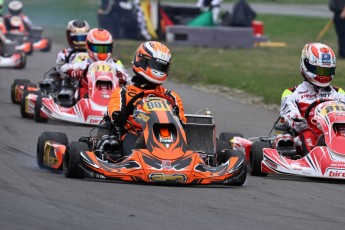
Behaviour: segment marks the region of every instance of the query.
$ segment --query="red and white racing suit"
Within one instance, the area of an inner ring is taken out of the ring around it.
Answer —
[[[90,64],[94,62],[92,59],[88,58],[81,62],[69,63],[64,64],[60,69],[61,72],[73,77],[80,79],[80,83],[79,92],[80,98],[83,98],[84,96],[88,91],[88,81],[86,77],[86,70]],[[116,75],[119,79],[120,87],[125,86],[127,82],[129,82],[130,81],[129,76],[126,72],[122,64],[116,64],[119,62],[115,62],[114,59],[111,59],[107,61],[116,71]]]
[[[342,88],[330,86],[324,88],[320,88],[313,85],[307,81],[303,81],[300,85],[285,90],[282,95],[280,115],[283,117],[286,123],[289,127],[293,127],[293,123],[294,121],[290,118],[297,117],[304,117],[306,110],[310,104],[319,99],[328,99],[337,100],[345,102],[345,92]],[[321,132],[316,126],[311,126],[310,129],[300,132],[298,136],[295,139],[295,144],[302,149],[304,153],[310,152],[310,151],[315,145],[317,139]],[[309,120],[313,118],[313,111],[309,115]]]

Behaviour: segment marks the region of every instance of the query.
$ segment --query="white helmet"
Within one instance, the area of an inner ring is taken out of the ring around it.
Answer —
[[[336,64],[336,58],[333,50],[328,46],[324,44],[320,43],[309,43],[304,46],[302,51],[300,63],[301,72],[304,78],[312,84],[319,87],[325,87],[329,86],[335,74]]]
[[[14,0],[16,1],[11,1],[8,5],[8,9],[11,14],[18,15],[22,12],[23,6],[22,2],[20,1]]]

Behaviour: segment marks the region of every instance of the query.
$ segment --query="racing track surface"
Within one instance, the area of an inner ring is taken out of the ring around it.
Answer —
[[[50,122],[46,124],[36,124],[33,120],[21,119],[18,106],[10,103],[10,85],[14,78],[28,78],[35,82],[42,79],[43,73],[53,66],[57,47],[50,53],[34,53],[28,60],[28,67],[24,70],[0,69],[0,209],[0,229],[152,229],[314,229],[343,229],[345,205],[345,183],[273,176],[262,178],[248,177],[244,187],[210,186],[203,187],[197,186],[184,187],[141,185],[101,181],[66,179],[62,174],[39,169],[36,164],[36,140],[42,131],[59,131],[68,133],[69,140],[75,140],[82,135],[87,135],[90,128],[58,122]],[[176,90],[184,99],[187,113],[194,113],[204,106],[212,110],[219,131],[227,131],[242,132],[246,137],[267,134],[277,114],[222,98],[215,95],[202,93],[187,86],[168,83],[167,87]]]

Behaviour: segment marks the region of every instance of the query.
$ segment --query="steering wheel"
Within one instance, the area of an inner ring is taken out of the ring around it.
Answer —
[[[324,102],[331,101],[335,101],[331,99],[319,99],[315,101],[308,106],[305,112],[304,117],[310,127],[312,124],[310,120],[309,121],[310,113],[317,105],[318,105]]]
[[[167,100],[173,105],[175,105],[175,101],[170,97],[164,94],[157,92],[153,90],[146,90],[142,92],[137,94],[131,98],[131,99],[127,104],[125,115],[127,118],[131,115],[133,114],[134,108],[134,103],[137,99],[142,98],[148,95],[154,95],[158,97],[163,98]]]

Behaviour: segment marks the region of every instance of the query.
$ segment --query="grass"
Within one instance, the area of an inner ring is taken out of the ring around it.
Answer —
[[[280,103],[281,94],[285,88],[294,86],[300,83],[302,79],[299,69],[299,61],[302,48],[306,43],[315,41],[318,34],[328,20],[321,18],[314,18],[291,16],[260,15],[258,19],[263,21],[265,26],[265,33],[273,42],[286,42],[288,46],[284,48],[262,47],[258,47],[251,49],[231,49],[172,47],[173,61],[172,71],[169,79],[189,84],[212,84],[226,86],[240,89],[257,96],[262,96],[265,103]],[[120,41],[115,45],[115,51],[128,67],[138,42]],[[338,60],[337,73],[334,80],[334,84],[345,87],[345,60]],[[324,36],[321,42],[330,45],[337,52],[337,45],[335,32],[333,28]]]
[[[281,3],[288,4],[327,4],[329,3],[325,0],[247,0],[248,3],[268,3],[277,4]],[[163,0],[160,2],[186,2],[195,3],[198,1],[194,0]],[[223,3],[234,3],[238,1],[239,0],[223,0]]]

